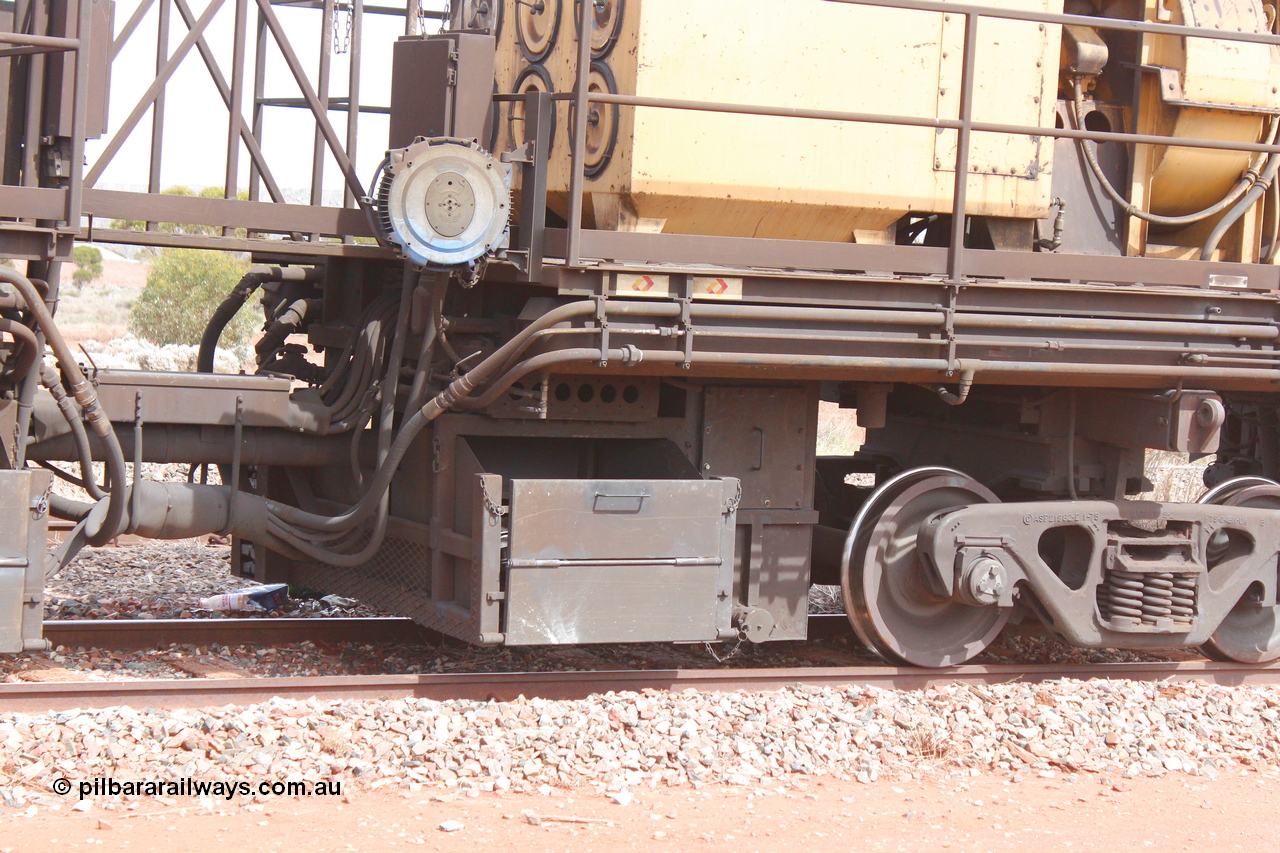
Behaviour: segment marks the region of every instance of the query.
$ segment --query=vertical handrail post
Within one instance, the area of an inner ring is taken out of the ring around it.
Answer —
[[[566,265],[571,268],[579,265],[581,248],[581,224],[584,201],[583,188],[585,177],[585,138],[590,104],[588,89],[591,59],[591,32],[594,16],[588,7],[596,0],[581,0],[583,7],[578,33],[577,73],[574,94],[574,125],[572,135],[572,153],[569,198],[569,214]]]
[[[44,53],[32,54],[27,64],[24,140],[21,169],[24,186],[33,187],[40,186],[41,179],[40,160],[45,75],[48,58]],[[47,6],[31,1],[25,8],[24,32],[30,35],[47,35],[48,29]]]
[[[527,255],[523,280],[541,281],[545,230],[549,139],[554,119],[553,104],[549,93],[532,91],[524,94],[525,139],[533,143],[531,162],[523,169],[520,220],[520,242]]]
[[[948,254],[948,277],[951,284],[961,285],[964,275],[964,247],[967,194],[972,124],[972,105],[974,90],[975,62],[979,17],[977,13],[965,11],[965,20],[961,82],[959,101],[958,118],[961,125],[957,132],[957,146],[955,162],[955,180],[952,209],[952,221],[951,236]]]
[[[357,163],[357,134],[359,125],[362,37],[362,22],[364,11],[364,0],[349,0],[347,13],[351,16],[351,39],[349,47],[349,64],[346,143],[348,157],[353,163]],[[349,187],[345,187],[344,207],[356,207],[357,200]]]
[[[92,37],[92,0],[79,0],[77,36],[80,42],[75,54],[76,68],[73,113],[72,148],[65,225],[72,231],[78,231],[80,226],[84,157],[85,135],[86,130],[89,80],[89,56]]]
[[[321,109],[327,114],[330,96],[330,76],[332,52],[333,29],[336,18],[335,0],[323,0],[316,91]],[[318,115],[314,132],[310,195],[310,205],[319,207],[323,201],[323,182],[325,147],[325,140]],[[318,235],[312,235],[312,239],[318,239]]]
[[[265,79],[267,60],[267,26],[264,14],[260,8],[257,15],[254,78],[254,94],[252,116],[252,134],[260,150],[263,141],[264,133],[264,115]],[[249,199],[255,201],[259,200],[261,179],[256,163],[251,162],[249,181]]]
[[[151,145],[149,159],[148,192],[153,194],[160,193],[161,172],[163,145],[165,107],[167,82],[158,92],[152,104],[152,122]],[[168,65],[169,53],[169,41],[171,25],[171,0],[160,0],[158,10],[158,21],[156,55],[156,75],[158,79]],[[147,222],[145,226],[146,230],[154,230],[155,222]]]
[[[248,0],[236,0],[233,39],[232,73],[228,109],[228,128],[227,157],[224,190],[224,196],[230,200],[238,197],[238,169],[243,121],[242,111],[246,49]],[[234,229],[223,228],[223,236],[234,234]]]

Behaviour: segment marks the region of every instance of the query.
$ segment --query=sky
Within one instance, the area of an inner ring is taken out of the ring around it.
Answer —
[[[161,165],[161,187],[181,185],[196,189],[224,185],[229,113],[194,46],[167,85]],[[159,14],[156,2],[118,55],[112,69],[108,133],[101,139],[86,145],[87,162],[92,167],[155,77]],[[268,164],[289,201],[305,202],[311,178],[314,123],[308,110],[267,106],[264,115],[263,150]],[[362,104],[386,106],[389,100],[391,45],[404,31],[403,16],[365,15],[360,94]],[[153,115],[148,110],[95,185],[107,189],[146,190]],[[314,86],[321,42],[322,10],[273,6]],[[356,165],[363,184],[368,183],[386,151],[387,116],[366,113],[360,118]],[[206,38],[228,84],[231,78],[235,0],[225,0],[206,30]],[[269,32],[265,96],[280,98],[303,97]],[[248,123],[252,115],[255,2],[249,2],[249,34],[244,102],[240,109]],[[346,97],[350,53],[333,54],[329,96]],[[327,155],[324,171],[326,202],[340,201],[343,182],[334,160]],[[176,49],[188,32],[175,6],[170,5],[169,50]],[[142,0],[116,0],[115,29],[118,35]],[[346,139],[346,112],[333,111],[329,116],[340,139]],[[248,154],[241,143],[239,187],[248,188]],[[204,11],[208,0],[187,0],[197,20]],[[421,0],[424,9],[442,9],[445,0]],[[338,40],[345,37],[345,15],[338,13]],[[431,33],[440,25],[432,19],[426,23]],[[396,0],[377,0],[386,5],[397,5]],[[332,43],[333,33],[326,33],[325,42]]]

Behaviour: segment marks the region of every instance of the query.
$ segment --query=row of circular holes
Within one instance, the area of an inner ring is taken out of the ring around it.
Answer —
[[[618,396],[618,392],[614,385],[606,384],[599,389],[599,398],[602,403],[609,404],[614,403]],[[594,399],[596,394],[594,385],[583,383],[578,388],[576,397],[582,403],[589,403]],[[640,398],[640,390],[635,385],[625,385],[621,394],[624,403],[635,404]],[[554,395],[557,400],[563,402],[568,401],[572,395],[572,388],[568,383],[562,382],[554,388]]]

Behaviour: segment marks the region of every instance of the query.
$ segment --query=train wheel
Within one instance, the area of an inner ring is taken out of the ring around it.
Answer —
[[[1206,657],[1223,662],[1264,663],[1280,658],[1280,606],[1274,603],[1277,593],[1272,593],[1272,603],[1260,600],[1256,588],[1251,586],[1201,648]],[[1280,484],[1260,477],[1240,477],[1223,483],[1206,493],[1198,502],[1222,505],[1280,509]],[[1209,548],[1211,553],[1215,544],[1211,542]]]
[[[993,606],[971,606],[956,601],[934,588],[917,546],[916,537],[926,519],[944,511],[978,503],[998,502],[996,496],[974,479],[952,469],[931,467],[909,470],[884,483],[861,508],[847,535],[842,575],[842,588],[846,611],[855,631],[867,646],[888,661],[928,667],[957,666],[981,652],[997,636],[1009,617],[1011,611]]]

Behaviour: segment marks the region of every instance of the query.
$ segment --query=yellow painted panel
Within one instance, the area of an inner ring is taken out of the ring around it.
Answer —
[[[617,148],[607,170],[586,183],[586,224],[605,228],[825,240],[851,240],[855,230],[880,231],[909,211],[950,212],[954,188],[955,132],[923,128],[647,108],[622,107]],[[628,0],[620,40],[605,60],[623,93],[664,98],[943,118],[957,117],[963,16],[807,0]],[[989,20],[980,25],[975,102],[976,120],[1037,126],[1053,121],[1059,34],[1056,27]],[[975,133],[967,191],[971,214],[1039,218],[1049,209],[1052,145],[1033,140]],[[568,207],[570,110],[560,105],[549,181],[550,205],[563,215]],[[543,63],[559,92],[572,90],[576,63],[572,5],[567,4],[556,46]],[[512,38],[504,34],[500,51],[509,51],[502,76],[510,81],[524,62]],[[998,0],[994,5],[1060,12],[1062,0]],[[516,0],[508,0],[507,22],[514,20]]]

